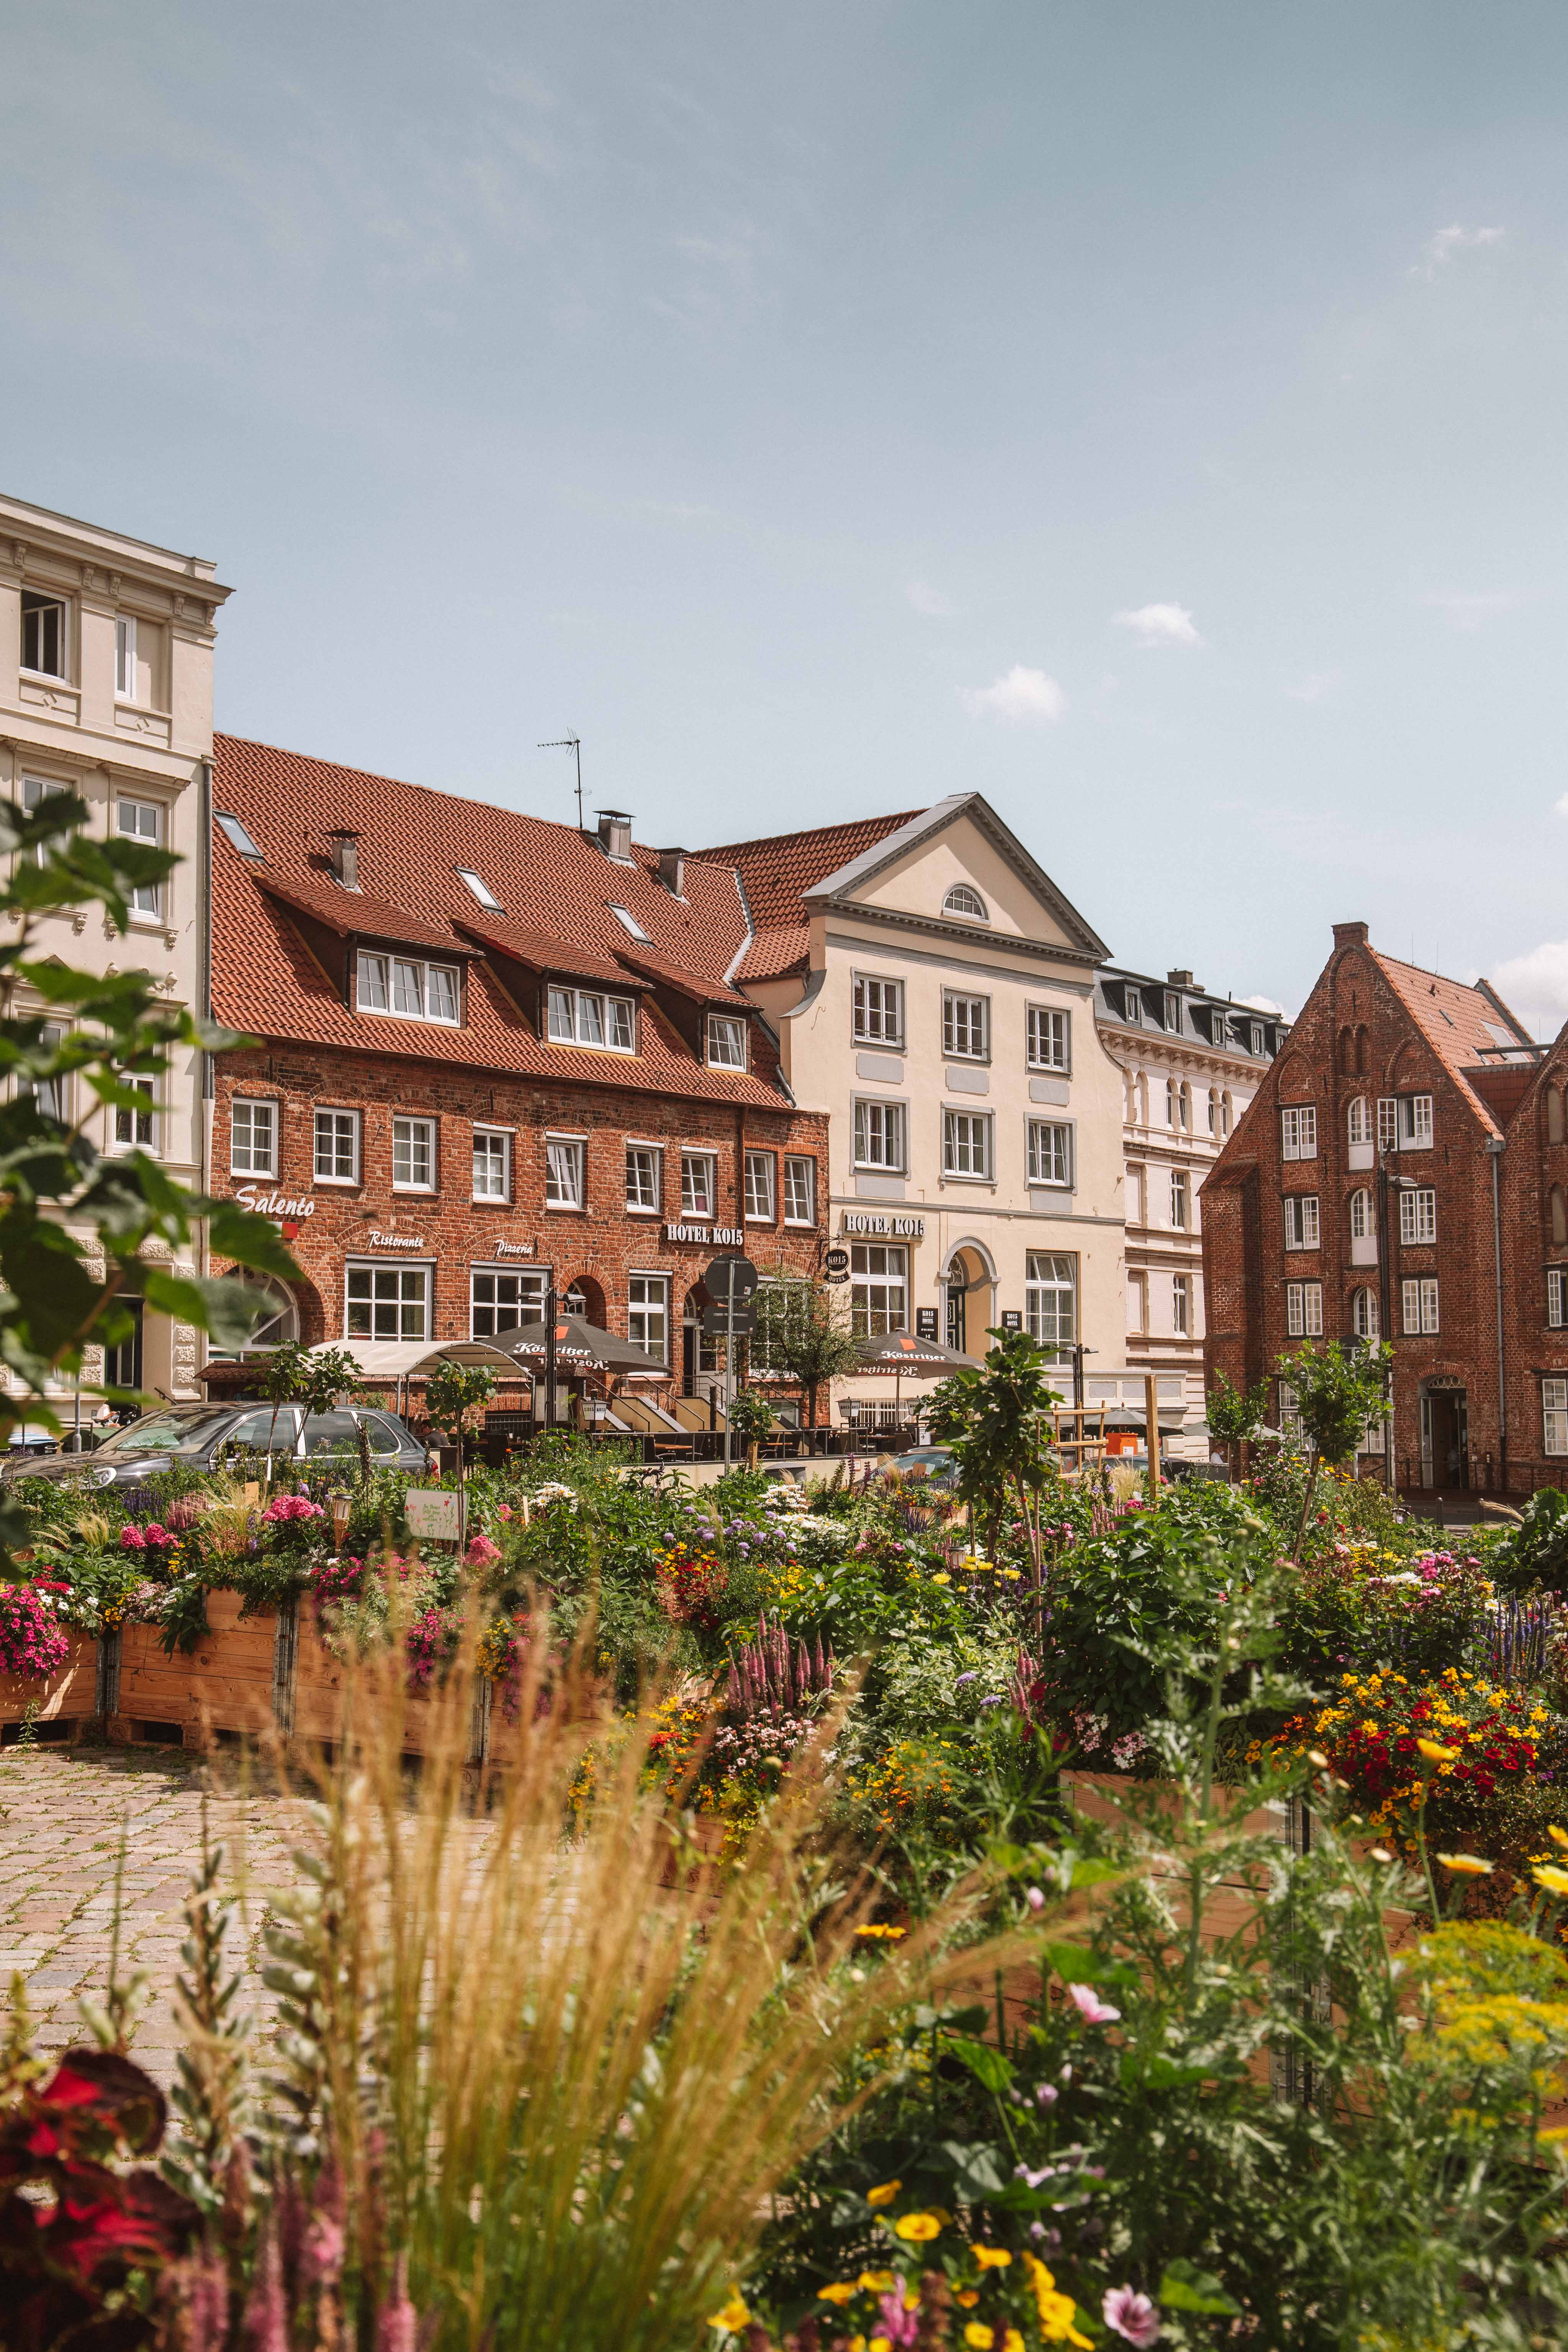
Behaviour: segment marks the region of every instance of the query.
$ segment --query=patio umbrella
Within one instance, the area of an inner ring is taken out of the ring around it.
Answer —
[[[557,1363],[575,1372],[644,1372],[668,1378],[668,1368],[634,1343],[612,1334],[575,1315],[562,1315],[554,1324],[554,1351]],[[550,1328],[543,1320],[534,1320],[496,1332],[493,1345],[518,1359],[544,1360]]]
[[[919,1337],[905,1330],[867,1337],[860,1339],[858,1370],[864,1373],[892,1373],[895,1380],[895,1416],[899,1411],[901,1376],[948,1372],[959,1368],[975,1368],[979,1360],[938,1340]]]

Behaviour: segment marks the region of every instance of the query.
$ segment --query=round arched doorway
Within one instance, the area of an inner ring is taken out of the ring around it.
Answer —
[[[986,1332],[994,1321],[994,1273],[988,1257],[975,1243],[959,1244],[951,1253],[942,1276],[945,1299],[944,1337],[948,1345],[963,1353],[984,1353]]]

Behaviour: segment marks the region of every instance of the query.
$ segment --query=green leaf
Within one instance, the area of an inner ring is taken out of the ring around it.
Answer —
[[[301,1279],[301,1269],[285,1246],[275,1223],[231,1201],[214,1199],[195,1203],[209,1216],[209,1246],[214,1255],[228,1258],[249,1268],[289,1281]]]
[[[1184,2258],[1168,2264],[1158,2290],[1157,2301],[1169,2308],[1201,2314],[1240,2317],[1241,2306],[1226,2293],[1220,2281],[1213,2274],[1200,2270]]]
[[[1002,2052],[993,2046],[956,2035],[947,2035],[943,2046],[963,2063],[984,2088],[994,2093],[1006,2088],[1014,2079],[1015,2068]]]
[[[953,2167],[953,2187],[960,2200],[973,2205],[1003,2194],[1007,2187],[998,2150],[988,2143],[963,2144],[951,2141],[942,2143],[942,2151]]]
[[[148,1265],[142,1278],[145,1301],[179,1320],[207,1331],[224,1348],[239,1348],[248,1340],[257,1320],[258,1300],[256,1291],[237,1280],[175,1276],[162,1268]]]

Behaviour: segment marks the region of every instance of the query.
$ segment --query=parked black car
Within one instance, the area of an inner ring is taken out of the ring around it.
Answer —
[[[271,1405],[245,1400],[225,1403],[171,1405],[145,1416],[110,1437],[94,1451],[24,1456],[5,1465],[6,1484],[38,1477],[57,1480],[85,1477],[97,1487],[130,1487],[174,1465],[199,1471],[214,1471],[236,1453],[262,1454],[269,1448],[275,1459],[297,1463],[324,1453],[337,1452],[358,1457],[360,1426],[368,1434],[373,1466],[423,1474],[428,1465],[428,1450],[395,1414],[375,1408],[358,1407],[313,1415],[288,1404],[274,1413]]]

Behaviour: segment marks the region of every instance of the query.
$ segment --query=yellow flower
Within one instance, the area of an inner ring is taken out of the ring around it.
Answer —
[[[1468,1875],[1491,1874],[1494,1866],[1490,1861],[1466,1854],[1448,1855],[1440,1853],[1436,1858],[1441,1866],[1453,1873]]]
[[[729,2300],[720,2312],[709,2318],[707,2325],[711,2328],[722,2331],[735,2332],[750,2324],[751,2315],[737,2287],[732,2287]]]
[[[818,2299],[825,2299],[835,2305],[843,2305],[853,2298],[858,2290],[855,2284],[850,2283],[834,2283],[818,2291]]]
[[[1016,1581],[1021,1577],[1021,1571],[1013,1568],[1002,1568],[998,1572],[1001,1576]]]
[[[1026,2252],[1023,2256],[1033,2285],[1042,2334],[1047,2342],[1068,2341],[1081,2348],[1081,2352],[1093,2352],[1091,2342],[1074,2328],[1072,2322],[1075,2305],[1072,2298],[1056,2291],[1053,2274],[1037,2258]]]
[[[973,2309],[979,2301],[978,2290],[971,2288],[955,2291],[953,2299],[962,2308]]]
[[[1011,2252],[1005,2249],[978,2246],[972,2249],[976,2261],[983,2269],[999,2269],[1010,2266],[1013,2258]]]
[[[1417,1738],[1415,1743],[1419,1753],[1429,1761],[1441,1764],[1456,1761],[1461,1752],[1458,1748],[1445,1748],[1436,1742],[1424,1738]]]
[[[889,2292],[898,2283],[897,2276],[889,2268],[877,2271],[866,2271],[859,2274],[857,2284],[860,2291],[877,2293]]]
[[[1024,2338],[1018,2330],[1010,2327],[1005,2330],[1004,2339],[1004,2352],[1025,2352]]]
[[[1559,1896],[1568,1895],[1568,1871],[1555,1865],[1544,1864],[1536,1867],[1532,1874],[1537,1883],[1549,1892]]]
[[[934,1584],[944,1586],[951,1582],[951,1574],[945,1570],[933,1574],[931,1580]]]
[[[1568,1847],[1568,1832],[1556,1825],[1548,1825],[1547,1833],[1553,1843],[1562,1847]]]
[[[904,1937],[907,1931],[904,1927],[879,1924],[863,1925],[856,1929],[857,1936],[870,1938],[897,1940]]]
[[[994,2331],[990,2326],[975,2321],[971,2321],[964,2326],[963,2342],[976,2352],[991,2352],[995,2341]]]
[[[933,2240],[940,2232],[942,2224],[934,2213],[918,2211],[902,2216],[894,2225],[894,2234],[908,2242],[927,2242]]]
[[[896,2179],[889,2182],[874,2187],[867,2192],[867,2203],[875,2209],[886,2206],[893,2200],[901,2186],[901,2180]]]

